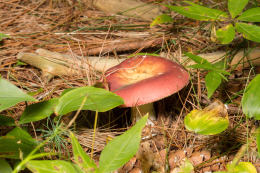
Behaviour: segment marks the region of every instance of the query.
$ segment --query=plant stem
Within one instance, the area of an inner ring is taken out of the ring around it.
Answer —
[[[91,160],[93,157],[94,148],[95,138],[96,130],[98,115],[98,111],[96,111],[95,116],[94,129],[92,141],[91,155]]]

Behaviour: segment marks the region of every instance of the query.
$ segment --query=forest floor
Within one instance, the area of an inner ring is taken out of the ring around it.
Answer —
[[[189,51],[196,53],[214,52],[219,50],[230,51],[237,51],[251,45],[238,36],[231,45],[222,45],[212,42],[210,38],[210,23],[201,23],[194,20],[188,20],[180,15],[175,15],[173,24],[150,27],[151,21],[147,21],[140,18],[114,14],[108,14],[94,7],[89,1],[51,0],[36,1],[24,0],[0,0],[0,33],[8,34],[10,38],[4,39],[0,44],[0,75],[25,91],[37,93],[33,95],[40,100],[46,100],[60,95],[64,89],[89,85],[93,85],[102,80],[102,73],[95,72],[87,73],[81,70],[77,75],[69,76],[55,76],[52,80],[47,80],[40,70],[17,59],[17,54],[21,52],[29,52],[33,53],[39,48],[64,54],[69,54],[73,53],[83,57],[94,56],[120,58],[136,53],[155,53],[176,60],[184,52]],[[259,72],[260,68],[256,67],[229,71],[228,81],[222,83],[212,97],[208,100],[204,79],[207,72],[194,70],[190,71],[191,83],[178,93],[155,103],[156,112],[162,120],[155,123],[153,130],[154,136],[143,140],[138,155],[117,172],[128,172],[141,167],[151,171],[163,172],[168,169],[172,169],[179,166],[181,160],[185,157],[190,159],[195,167],[195,172],[218,171],[225,170],[227,163],[231,162],[240,147],[252,138],[251,133],[257,126],[259,122],[246,119],[241,110],[241,98],[246,84]],[[186,130],[183,122],[184,116],[192,110],[204,108],[216,99],[227,104],[230,124],[227,130],[220,134],[212,136],[199,135]],[[98,160],[99,155],[107,141],[108,137],[113,137],[131,126],[129,109],[116,108],[108,113],[102,113],[98,122],[99,129],[96,136],[95,154],[94,158]],[[76,122],[76,133],[81,144],[88,153],[91,149],[91,139],[93,132],[94,113],[90,111],[82,111]],[[260,173],[260,160],[257,156],[256,142],[252,142],[242,161],[251,161]],[[34,129],[46,129],[46,121],[53,121],[49,119],[26,125],[30,132],[36,139],[41,140],[41,132],[34,133]],[[26,105],[21,103],[3,113],[18,120]],[[67,157],[67,148],[71,148],[69,144],[63,147],[54,142],[50,150],[61,150]],[[1,128],[1,136],[8,132],[11,128]],[[68,116],[62,119],[65,124],[70,117]],[[168,10],[164,7],[159,7],[163,12]],[[143,2],[149,3],[154,1],[144,0]],[[211,2],[204,2],[211,6]],[[217,5],[226,5],[222,2]]]

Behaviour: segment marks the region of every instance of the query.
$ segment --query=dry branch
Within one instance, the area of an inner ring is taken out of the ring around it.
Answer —
[[[78,74],[80,70],[88,70],[91,68],[101,72],[105,71],[109,68],[116,65],[124,60],[125,59],[113,59],[94,57],[83,58],[79,56],[73,54],[72,56],[68,55],[61,54],[56,52],[52,52],[44,49],[37,49],[36,52],[38,54],[30,53],[24,53],[22,52],[17,55],[18,59],[31,65],[42,70],[45,73],[47,73],[54,76],[63,76],[61,75],[72,76]]]
[[[126,59],[112,59],[97,57],[93,57],[83,58],[79,56],[75,55],[69,56],[71,55],[64,55],[56,52],[52,52],[47,50],[39,49],[35,52],[38,54],[28,53],[19,53],[17,57],[22,61],[23,61],[42,70],[44,72],[50,73],[50,74],[59,76],[64,75],[73,75],[77,74],[81,70],[89,70],[89,68],[93,68],[94,70],[103,72]],[[254,49],[246,54],[242,51],[239,51],[233,58],[231,62],[231,66],[237,69],[250,66],[249,64],[260,65],[260,49]],[[215,53],[202,54],[198,55],[206,59],[210,62],[217,62],[221,60],[225,57],[226,53],[224,52],[213,52]],[[194,61],[191,60],[187,57],[181,57],[179,60],[181,64],[188,65],[193,65]]]
[[[163,39],[161,38],[156,38],[158,39],[150,40],[137,40],[126,42],[121,42],[119,41],[111,45],[111,44],[101,47],[94,48],[87,51],[87,54],[90,55],[96,55],[102,53],[106,53],[114,51],[125,51],[138,49],[142,49],[150,47],[153,47],[158,45],[162,43]]]

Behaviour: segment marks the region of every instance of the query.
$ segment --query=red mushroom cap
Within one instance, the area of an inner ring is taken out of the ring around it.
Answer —
[[[124,99],[124,107],[132,107],[141,105],[153,102],[161,99],[179,91],[189,82],[189,75],[187,71],[182,67],[176,63],[167,59],[159,57],[153,56],[138,56],[126,60],[122,62],[118,65],[111,68],[107,70],[105,74],[108,85],[110,90],[120,96]]]

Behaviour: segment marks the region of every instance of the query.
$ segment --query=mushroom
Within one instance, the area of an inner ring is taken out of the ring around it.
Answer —
[[[156,118],[153,103],[154,102],[161,99],[171,95],[177,92],[187,85],[189,81],[189,75],[187,71],[182,67],[176,63],[167,59],[161,57],[153,56],[135,56],[137,57],[130,58],[113,67],[109,69],[105,72],[105,79],[108,85],[110,91],[111,91],[122,97],[124,100],[124,105],[121,107],[132,107],[131,118],[133,123],[138,120],[144,115],[149,112],[149,120],[155,120]]]

